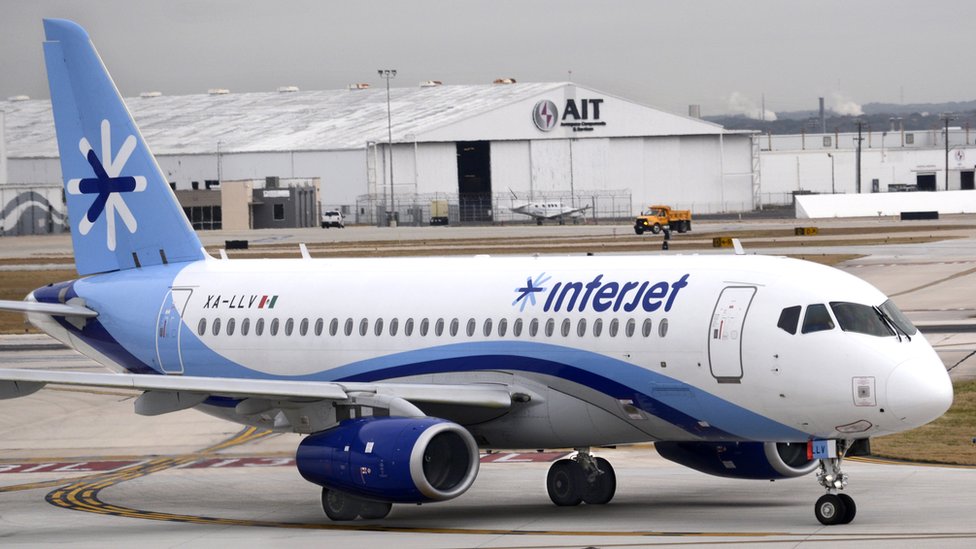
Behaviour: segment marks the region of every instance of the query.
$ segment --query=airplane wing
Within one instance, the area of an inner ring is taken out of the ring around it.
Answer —
[[[16,398],[34,393],[48,384],[139,390],[144,392],[135,402],[135,411],[141,415],[157,415],[189,408],[202,403],[210,397],[222,397],[237,400],[237,412],[246,415],[278,410],[285,412],[318,407],[320,412],[323,405],[357,404],[388,409],[392,415],[424,415],[413,403],[426,403],[470,406],[502,410],[511,407],[514,388],[496,384],[474,384],[452,385],[374,382],[321,382],[180,376],[124,374],[16,369],[0,369],[0,399]],[[337,422],[334,416],[322,418],[316,425],[308,425],[308,429],[321,430]],[[276,421],[275,428],[282,425]]]
[[[98,313],[82,305],[69,303],[60,304],[56,303],[45,303],[24,301],[0,300],[0,310],[5,311],[29,313],[30,312],[41,313],[56,316],[69,316],[89,318],[97,316]]]
[[[564,210],[554,213],[543,216],[546,219],[556,219],[560,217],[569,216],[575,216],[583,213],[591,207],[590,204],[582,207],[573,209]]]

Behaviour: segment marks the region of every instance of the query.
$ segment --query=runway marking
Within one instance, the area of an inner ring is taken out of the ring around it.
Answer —
[[[111,504],[100,499],[100,492],[106,488],[161,471],[187,465],[199,459],[200,454],[209,454],[267,436],[271,432],[248,428],[230,438],[195,454],[153,459],[113,472],[66,480],[59,479],[60,487],[46,495],[46,502],[65,509],[119,517],[172,522],[229,526],[269,527],[288,529],[418,533],[437,534],[509,536],[539,536],[619,538],[695,538],[694,544],[715,545],[742,543],[743,538],[764,538],[749,540],[755,543],[921,540],[940,539],[976,539],[976,532],[897,533],[765,532],[741,532],[665,531],[650,530],[632,531],[554,530],[471,528],[446,528],[390,526],[365,521],[357,523],[308,523],[226,518],[152,511]],[[624,547],[642,545],[668,546],[673,545],[684,545],[689,542],[670,541],[631,543],[608,543],[602,540],[601,546]],[[900,462],[878,461],[887,464],[906,464]],[[506,546],[505,549],[515,549],[522,546]],[[719,540],[714,538],[733,538],[730,540]]]

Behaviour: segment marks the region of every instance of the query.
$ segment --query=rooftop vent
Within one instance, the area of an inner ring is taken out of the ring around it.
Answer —
[[[230,90],[225,88],[210,88],[207,93],[210,95],[225,95],[230,93]]]
[[[14,102],[27,101],[31,98],[27,95],[17,95],[9,97],[8,96],[8,101]]]
[[[140,95],[141,98],[153,98],[162,96],[162,93],[158,91],[151,91],[147,92],[141,92]]]
[[[349,84],[348,89],[351,90],[362,90],[371,88],[369,83],[352,83],[354,84]]]
[[[427,80],[419,83],[419,86],[422,88],[437,87],[442,85],[442,81],[438,80]]]
[[[516,79],[512,78],[498,78],[493,81],[493,84],[501,84],[506,85],[511,84],[515,84],[517,83]]]
[[[299,87],[295,86],[281,86],[277,88],[277,92],[280,93],[291,93],[298,92],[300,91]]]

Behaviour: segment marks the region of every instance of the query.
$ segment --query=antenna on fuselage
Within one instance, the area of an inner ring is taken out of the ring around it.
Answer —
[[[733,238],[732,241],[733,246],[735,255],[745,255],[744,249],[739,239],[737,238]]]

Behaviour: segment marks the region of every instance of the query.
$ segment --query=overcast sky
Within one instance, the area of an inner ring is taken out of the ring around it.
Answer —
[[[306,89],[337,89],[357,81],[381,85],[375,69],[392,67],[399,71],[393,86],[416,86],[421,80],[436,79],[448,84],[488,83],[501,76],[524,81],[572,81],[606,92],[684,115],[689,104],[701,104],[704,115],[756,110],[764,93],[767,111],[815,109],[820,95],[836,110],[852,110],[867,102],[935,102],[976,99],[976,3],[972,0],[836,0],[649,1],[514,0],[510,1],[420,0],[279,1],[179,0],[0,0],[0,98],[22,94],[37,98],[48,98],[42,55],[42,17],[71,18],[86,28],[125,97],[152,90],[168,94],[200,93],[217,86],[236,91],[268,91],[287,84]]]

